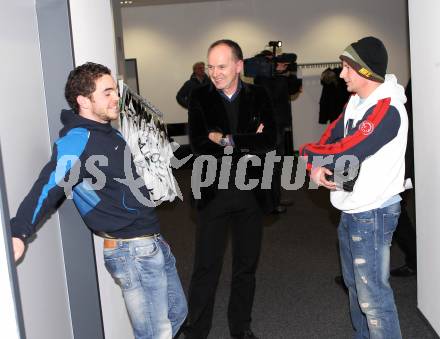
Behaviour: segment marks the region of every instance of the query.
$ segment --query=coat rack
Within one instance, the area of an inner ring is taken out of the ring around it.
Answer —
[[[300,68],[307,68],[305,69],[312,68],[334,68],[343,66],[341,61],[334,61],[332,62],[327,62],[309,63],[305,63],[297,64],[297,67]]]
[[[145,185],[150,191],[150,198],[156,206],[164,201],[173,201],[176,196],[182,199],[182,195],[172,172],[171,163],[173,156],[173,151],[167,135],[166,126],[163,122],[163,113],[147,100],[130,89],[127,85],[120,81],[119,84],[121,101],[120,126],[122,135],[130,148],[131,153],[138,175],[144,179]]]

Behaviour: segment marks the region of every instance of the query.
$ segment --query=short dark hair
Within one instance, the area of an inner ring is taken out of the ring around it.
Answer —
[[[269,57],[273,57],[273,52],[268,50],[263,50],[258,54],[256,55],[260,56]]]
[[[96,86],[95,81],[102,76],[107,74],[111,75],[110,69],[103,65],[91,62],[88,62],[84,64],[77,67],[70,72],[65,86],[65,97],[70,107],[77,113],[79,113],[79,106],[77,102],[77,97],[81,95],[86,97],[91,98],[92,93],[96,90]]]
[[[220,39],[222,40],[218,40],[211,44],[208,50],[208,54],[215,47],[221,45],[225,45],[231,48],[233,56],[238,60],[243,60],[243,53],[241,47],[234,41],[227,39]]]
[[[205,66],[205,62],[201,61],[196,62],[194,63],[192,68],[193,70],[194,72],[195,70],[195,69],[198,65],[202,65]]]

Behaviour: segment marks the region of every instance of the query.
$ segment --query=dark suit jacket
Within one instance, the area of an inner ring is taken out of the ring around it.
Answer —
[[[197,78],[194,73],[193,73],[190,78],[190,79],[186,81],[182,87],[179,90],[176,96],[176,99],[179,104],[183,107],[187,109],[188,109],[190,96],[192,91],[197,88],[205,85],[209,83],[210,81],[208,76],[205,76],[202,82],[200,82]]]
[[[239,159],[247,154],[259,155],[261,161],[261,166],[247,166],[247,178],[261,179],[262,174],[265,154],[270,151],[275,149],[276,143],[276,131],[271,102],[263,87],[243,83],[239,96],[240,101],[237,133],[232,135],[234,143],[232,158],[232,165],[233,171]],[[218,179],[221,159],[224,154],[224,148],[208,139],[208,133],[215,131],[225,134],[231,134],[229,122],[222,97],[212,83],[195,90],[192,94],[189,106],[189,134],[191,147],[195,156],[204,155],[212,155],[218,160],[216,178],[212,185],[201,190],[201,199],[196,202],[197,206],[202,208],[214,198],[218,188]],[[257,199],[264,211],[268,212],[273,207],[268,205],[267,193],[260,189],[261,180],[260,184],[254,189]],[[264,126],[263,132],[257,134],[256,131],[261,122]],[[233,172],[230,184],[233,184]]]
[[[295,75],[288,76],[278,75],[271,77],[267,77],[257,76],[254,80],[254,84],[262,86],[267,90],[273,104],[274,109],[275,121],[281,133],[284,133],[284,128],[287,127],[292,128],[292,114],[290,96],[295,94],[300,90],[301,84]]]

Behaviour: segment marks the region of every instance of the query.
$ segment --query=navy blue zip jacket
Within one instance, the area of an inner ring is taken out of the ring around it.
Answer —
[[[145,185],[135,188],[132,180],[125,180],[131,178],[141,180],[136,172],[131,153],[127,152],[126,159],[128,163],[124,167],[124,152],[127,145],[121,134],[108,123],[103,124],[82,117],[72,111],[64,110],[61,113],[61,120],[65,127],[60,132],[60,137],[55,143],[51,159],[44,167],[29,193],[20,205],[15,218],[11,219],[12,235],[24,240],[35,233],[37,225],[48,217],[60,204],[70,192],[75,204],[85,223],[93,232],[104,233],[116,238],[130,238],[159,232],[159,223],[154,208],[147,205],[143,199],[149,199],[149,194]]]

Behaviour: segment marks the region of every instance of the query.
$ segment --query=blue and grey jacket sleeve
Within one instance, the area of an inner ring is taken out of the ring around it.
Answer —
[[[13,237],[17,237],[25,240],[35,233],[37,226],[51,215],[59,206],[70,189],[81,180],[81,172],[79,168],[89,136],[89,131],[81,128],[75,128],[55,143],[51,159],[43,168],[30,191],[20,205],[15,218],[11,219],[11,232]],[[73,167],[76,171],[71,171]]]

